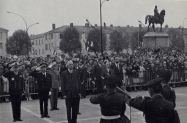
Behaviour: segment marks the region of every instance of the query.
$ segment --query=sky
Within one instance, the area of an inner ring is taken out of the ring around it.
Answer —
[[[9,30],[8,36],[12,35],[15,30],[22,29],[26,30],[26,26],[22,18],[16,15],[6,12],[13,12],[22,16],[25,20],[28,26],[35,23],[39,22],[39,24],[31,26],[28,30],[28,34],[40,34],[52,30],[52,24],[56,24],[56,28],[65,25],[69,25],[71,22],[74,25],[85,25],[87,18],[92,25],[100,25],[100,0],[0,0],[0,27]],[[164,9],[166,12],[164,26],[167,24],[170,27],[178,28],[179,26],[183,26],[187,28],[187,12],[187,0],[110,0],[103,3],[102,8],[102,20],[104,24],[104,21],[108,27],[111,23],[114,26],[126,26],[128,25],[137,27],[139,23],[138,20],[145,24],[145,15],[154,15],[154,8],[156,4],[159,12]],[[156,27],[160,27],[157,24]]]

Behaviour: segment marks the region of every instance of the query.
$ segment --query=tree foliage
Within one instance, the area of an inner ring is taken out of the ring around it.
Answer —
[[[94,30],[90,30],[87,37],[87,41],[89,42],[89,41],[93,42],[93,45],[91,50],[95,52],[101,52],[101,40],[100,36],[101,38],[100,31],[97,29],[92,29]],[[103,48],[103,52],[106,48],[106,35],[104,34],[102,34],[102,40]]]
[[[31,43],[30,38],[27,32],[23,30],[16,30],[13,34],[13,35],[8,38],[6,44],[6,50],[8,54],[15,55],[24,55],[29,54],[27,53],[31,51]]]
[[[181,50],[183,51],[185,47],[184,41],[180,31],[181,30],[171,29],[168,31],[169,38],[171,42],[171,46],[176,47]]]
[[[61,50],[66,53],[71,53],[72,51],[77,52],[75,51],[80,51],[81,49],[81,45],[82,47],[80,40],[79,41],[79,36],[80,36],[78,31],[74,28],[72,27],[68,27],[70,28],[66,28],[64,31],[64,32],[61,33],[61,35],[60,48],[59,46],[60,50]]]
[[[111,42],[110,43],[110,50],[114,51],[118,53],[122,51],[124,49],[125,45],[129,45],[127,43],[129,42],[125,42],[124,38],[123,37],[122,33],[115,30],[114,29],[113,33],[110,34],[110,38]]]
[[[139,42],[138,41],[134,36],[131,36],[130,45],[130,47],[131,49],[133,53],[135,49],[136,50],[138,47]]]
[[[143,42],[143,36],[148,32],[145,30],[141,30],[140,28],[139,33],[139,40],[138,37],[138,31],[133,32],[132,34],[135,39],[135,40],[139,41],[138,40],[141,42]]]
[[[124,36],[124,48],[127,52],[128,54],[128,50],[130,46],[131,37],[127,32]]]

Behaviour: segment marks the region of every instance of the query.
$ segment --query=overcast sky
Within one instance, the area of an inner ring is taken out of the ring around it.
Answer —
[[[87,18],[92,24],[92,25],[96,24],[100,25],[99,4],[99,0],[0,0],[0,27],[4,28],[9,30],[9,35],[12,35],[13,32],[18,29],[26,29],[25,24],[23,20],[18,16],[12,14],[8,14],[6,11],[14,12],[24,17],[28,25],[28,26],[34,23],[38,22],[40,23],[29,28],[29,34],[38,34],[46,32],[52,29],[52,24],[55,23],[57,28],[63,25],[69,25],[71,22],[75,25],[85,25]],[[112,0],[104,2],[102,9],[102,13],[103,21],[108,25],[112,24],[115,26],[128,26],[126,25],[134,26],[138,26],[138,21],[145,23],[145,15],[153,15],[154,6],[157,5],[159,13],[163,9],[167,10],[166,11],[164,27],[167,23],[169,27],[177,27],[182,26],[184,18],[187,18],[187,4],[187,0]],[[187,28],[187,19],[184,22],[184,27]]]

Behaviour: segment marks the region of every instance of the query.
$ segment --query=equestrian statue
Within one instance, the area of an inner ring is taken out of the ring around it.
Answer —
[[[162,10],[159,15],[157,7],[156,5],[154,11],[154,16],[151,15],[147,15],[145,19],[145,23],[146,25],[148,20],[149,25],[148,26],[148,30],[149,32],[149,27],[151,24],[152,22],[152,26],[154,33],[155,31],[155,25],[153,24],[160,24],[160,30],[162,33],[162,25],[164,22],[165,10]]]

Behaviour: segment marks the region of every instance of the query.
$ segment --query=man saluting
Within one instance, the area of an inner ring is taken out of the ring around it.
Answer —
[[[4,74],[3,76],[7,78],[9,81],[9,86],[10,98],[12,107],[13,117],[13,122],[19,121],[23,121],[21,119],[21,96],[23,92],[23,78],[22,73],[19,72],[19,64],[15,62],[13,62],[13,63],[8,66],[10,66],[12,71],[10,71]]]
[[[143,112],[145,116],[146,123],[172,123],[172,120],[171,120],[174,114],[174,104],[171,102],[166,100],[161,94],[162,87],[161,84],[162,78],[158,78],[153,80],[152,80],[147,83],[149,93],[151,97],[146,97],[138,96],[134,98],[130,98],[132,99],[129,101],[130,106],[139,110]]]
[[[40,110],[41,118],[47,117],[47,118],[51,117],[48,115],[48,105],[49,91],[51,90],[52,86],[52,78],[50,74],[46,72],[47,66],[47,64],[45,63],[41,63],[40,65],[41,71],[34,70],[34,71],[30,73],[30,75],[38,79],[37,80],[38,92],[40,106]]]

